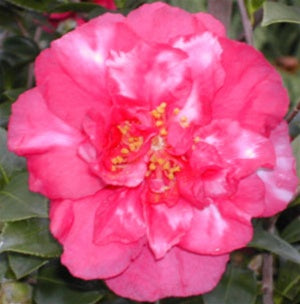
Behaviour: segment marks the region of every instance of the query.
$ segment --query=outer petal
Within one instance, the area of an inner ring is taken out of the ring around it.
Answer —
[[[101,202],[96,195],[87,198],[75,201],[56,201],[51,203],[50,217],[51,221],[50,229],[53,234],[62,244],[64,248],[64,252],[61,258],[62,263],[67,267],[73,275],[85,279],[94,279],[105,278],[117,275],[126,269],[131,261],[140,251],[141,247],[139,242],[135,242],[130,244],[112,243],[103,246],[97,245],[93,242],[95,220],[97,222],[96,212]],[[64,220],[71,218],[73,218],[72,223]]]
[[[141,6],[140,8],[130,13],[127,20],[128,24],[137,32],[139,36],[146,40],[161,43],[166,43],[177,37],[189,35],[197,33],[198,34],[206,31],[210,31],[218,35],[225,36],[225,31],[223,26],[220,22],[209,15],[204,13],[200,13],[193,15],[179,8],[167,6],[165,3],[157,2],[155,3]]]
[[[165,204],[150,204],[145,205],[145,216],[147,223],[149,244],[151,248],[154,253],[156,259],[164,257],[167,251],[179,242],[181,238],[187,231],[190,227],[193,215],[192,208],[188,203],[183,200],[179,200],[173,207],[169,207]]]
[[[244,44],[232,41],[224,38],[219,38],[223,51],[223,59],[222,61],[223,67],[226,72],[226,78],[223,87],[217,92],[213,102],[213,115],[214,119],[227,118],[239,121],[241,125],[265,135],[281,121],[287,110],[288,104],[288,95],[282,84],[280,77],[273,67],[266,61],[260,53],[251,47]],[[244,62],[246,57],[247,63]]]
[[[257,172],[257,174],[265,184],[266,191],[265,202],[266,206],[262,216],[271,216],[284,209],[293,197],[299,182],[296,173],[295,164],[295,160],[293,156],[288,133],[288,128],[286,123],[282,122],[278,127],[271,132],[270,138],[275,147],[276,159],[276,164],[273,170],[262,169]]]
[[[113,242],[127,243],[131,243],[136,241],[145,235],[146,231],[142,210],[142,206],[139,189],[129,190],[125,188],[118,190],[117,189],[111,190],[101,191],[97,194],[97,198],[101,203],[98,208],[96,214],[96,218],[94,234],[94,240],[96,244],[103,245]]]
[[[72,128],[55,116],[49,111],[45,102],[38,89],[36,88],[28,91],[21,95],[17,102],[12,105],[12,115],[9,124],[9,148],[19,155],[25,155],[43,152],[56,147],[62,147],[67,148],[76,145],[83,139],[81,134],[76,130]]]
[[[202,255],[193,254],[175,247],[160,260],[156,261],[148,247],[144,247],[142,252],[137,259],[132,262],[129,268],[125,270],[122,274],[113,278],[106,280],[107,285],[114,291],[121,296],[130,298],[139,301],[147,301],[152,302],[162,298],[171,296],[180,297],[186,297],[207,292],[214,288],[218,282],[225,269],[226,264],[228,260],[228,255],[223,255],[214,257]]]
[[[53,53],[53,49],[47,49],[39,55],[35,63],[35,72],[39,89],[45,99],[50,110],[57,116],[63,120],[68,124],[81,130],[83,121],[88,112],[100,112],[105,113],[111,105],[108,95],[106,94],[104,90],[99,90],[99,94],[96,98],[90,90],[85,90],[73,80],[71,76],[66,73],[59,64]]]
[[[185,249],[202,254],[210,254],[215,255],[223,254],[244,246],[252,239],[252,229],[251,222],[237,217],[232,218],[220,211],[216,205],[212,204],[202,210],[194,209],[194,216],[191,224],[191,228],[183,238],[181,239],[180,246]]]
[[[48,109],[43,98],[37,89],[33,89],[23,94],[13,106],[13,113],[9,125],[9,148],[16,153],[28,158],[28,167],[30,174],[29,184],[32,191],[39,192],[51,198],[76,198],[94,193],[100,189],[103,185],[100,179],[91,173],[87,165],[77,154],[78,147],[83,137],[76,129],[72,128],[51,113]]]
[[[55,57],[65,72],[76,82],[78,86],[84,89],[100,99],[103,95],[103,91],[107,93],[106,70],[106,60],[112,50],[119,51],[129,51],[135,44],[137,39],[135,35],[123,22],[125,18],[118,14],[106,14],[94,19],[75,30],[65,35],[51,44],[51,48]],[[75,47],[76,52],[73,51]]]
[[[215,120],[209,125],[200,129],[198,136],[205,142],[215,147],[222,159],[228,163],[235,166],[237,176],[243,176],[251,174],[261,167],[273,167],[275,160],[275,156],[273,146],[269,139],[252,131],[242,128],[238,122],[226,120]]]

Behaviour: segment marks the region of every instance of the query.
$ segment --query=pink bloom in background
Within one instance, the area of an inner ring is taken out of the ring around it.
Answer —
[[[52,25],[56,29],[60,22],[70,18],[73,18],[76,22],[77,26],[79,26],[86,22],[84,19],[79,17],[76,13],[72,12],[66,12],[62,13],[53,13],[49,14],[49,21]],[[92,0],[91,2],[95,3],[108,9],[115,10],[116,8],[116,4],[115,6],[114,0]],[[46,31],[51,32],[51,29],[45,28]]]
[[[23,94],[14,105],[9,127],[9,146],[12,151],[27,158],[30,175],[30,189],[45,195],[51,199],[50,219],[52,232],[65,249],[61,260],[73,275],[85,279],[104,279],[109,287],[119,295],[141,301],[151,301],[170,296],[186,296],[204,293],[215,287],[224,271],[230,252],[247,244],[252,238],[251,218],[270,216],[284,209],[293,196],[297,183],[294,161],[290,147],[287,126],[283,119],[288,107],[288,96],[275,69],[252,47],[227,39],[222,25],[210,15],[204,13],[190,14],[180,9],[158,2],[138,8],[126,17],[116,14],[106,14],[91,21],[53,42],[50,48],[42,52],[36,62],[37,86]]]

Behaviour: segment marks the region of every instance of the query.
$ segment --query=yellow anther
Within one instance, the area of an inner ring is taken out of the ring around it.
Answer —
[[[157,161],[158,164],[160,165],[164,164],[165,160],[162,158],[158,158]]]
[[[197,135],[194,139],[194,143],[199,143],[200,141],[200,137],[198,136]]]
[[[155,122],[155,124],[158,128],[159,127],[163,125],[163,121],[161,120],[159,120]]]
[[[173,167],[170,169],[171,174],[172,173],[180,172],[181,170],[181,168],[177,165]]]
[[[157,119],[161,118],[161,115],[158,111],[158,109],[154,109],[156,110],[151,111],[152,116]]]
[[[174,180],[175,176],[173,173],[170,173],[167,175],[168,179],[173,180]]]
[[[168,161],[164,163],[163,168],[165,170],[169,170],[171,166],[170,167],[170,162]]]
[[[167,132],[166,128],[162,128],[161,130],[160,128],[160,135],[165,136],[169,133]]]
[[[149,170],[153,171],[156,170],[156,165],[154,163],[150,163],[149,168]]]
[[[159,106],[159,107],[164,108],[168,107],[167,106],[167,103],[166,102],[162,102]]]
[[[173,111],[174,115],[178,115],[180,113],[180,109],[179,108],[175,108]]]
[[[115,156],[117,157],[111,159],[111,161],[114,165],[123,163],[124,162],[124,158],[123,157],[118,155],[119,156]]]
[[[114,173],[117,169],[115,165],[114,164],[112,167],[111,165],[111,169]]]
[[[128,125],[123,126],[119,125],[117,127],[119,130],[123,135],[127,134],[130,128]]]
[[[128,154],[129,152],[130,151],[126,148],[122,148],[121,151],[122,154]]]
[[[182,123],[186,123],[188,120],[189,119],[185,116],[181,116],[180,119],[181,124]]]

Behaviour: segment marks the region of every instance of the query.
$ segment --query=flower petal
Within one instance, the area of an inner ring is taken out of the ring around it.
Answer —
[[[103,92],[107,92],[106,73],[106,60],[112,50],[119,51],[129,51],[135,43],[136,36],[123,22],[125,18],[119,14],[111,14],[107,13],[98,18],[96,18],[83,25],[52,43],[51,48],[55,57],[64,71],[75,81],[77,85],[96,97],[102,98]]]
[[[50,215],[51,223],[50,229],[53,234],[62,244],[64,248],[64,252],[61,258],[62,263],[67,267],[74,276],[86,279],[94,279],[105,278],[117,275],[126,269],[131,261],[141,250],[141,242],[135,242],[130,244],[112,243],[105,245],[98,245],[94,243],[93,238],[94,234],[95,216],[100,203],[97,196],[94,196],[75,201],[55,201],[51,203]],[[72,224],[64,221],[70,217],[73,218]]]
[[[265,184],[266,188],[265,205],[265,209],[262,216],[271,216],[280,211],[283,210],[292,199],[299,183],[296,173],[295,164],[295,160],[293,156],[288,134],[288,128],[286,123],[283,122],[271,132],[270,139],[274,145],[276,156],[276,164],[273,170],[262,169],[257,172],[257,174]]]
[[[112,242],[127,243],[131,243],[136,241],[145,235],[146,231],[142,211],[142,204],[140,196],[140,192],[137,188],[133,190],[129,190],[125,188],[122,188],[118,190],[102,190],[97,195],[97,200],[101,202],[96,212],[96,217],[94,235],[94,242],[99,245],[104,245]]]
[[[214,204],[212,204],[201,210],[195,208],[193,219],[191,223],[191,228],[181,240],[180,245],[182,248],[196,253],[216,255],[223,254],[244,246],[251,240],[253,231],[252,230],[251,222],[244,219],[237,218],[232,218],[220,211],[218,207]]]
[[[130,298],[134,300],[141,301],[153,302],[159,299],[172,296],[179,297],[186,297],[207,292],[214,288],[218,282],[225,269],[226,264],[228,260],[228,255],[212,256],[201,255],[190,253],[179,248],[175,247],[166,254],[165,257],[158,261],[154,258],[148,247],[144,247],[142,253],[130,265],[122,274],[113,278],[106,280],[106,285],[121,296]]]
[[[187,232],[190,227],[193,214],[192,208],[188,203],[183,200],[179,200],[175,205],[170,207],[163,203],[157,204],[153,204],[149,203],[145,205],[145,217],[147,224],[147,230],[149,245],[154,254],[156,259],[159,259],[165,256],[166,252],[180,241],[181,237]]]
[[[281,78],[274,68],[266,61],[260,53],[250,46],[224,38],[219,38],[223,50],[222,61],[223,68],[226,72],[226,77],[223,87],[217,92],[213,101],[213,118],[218,119],[227,118],[239,121],[242,126],[265,135],[269,135],[269,133],[283,118],[287,110],[289,101],[287,93],[282,84]]]
[[[93,96],[92,92],[88,89],[83,89],[73,80],[71,76],[66,73],[64,69],[60,66],[51,49],[47,49],[40,54],[37,59],[35,65],[35,72],[39,89],[45,100],[51,112],[63,120],[68,124],[80,130],[81,130],[83,121],[88,112],[93,112],[95,111],[104,113],[108,111],[111,105],[108,95],[106,94],[104,90],[100,91],[97,97]]]

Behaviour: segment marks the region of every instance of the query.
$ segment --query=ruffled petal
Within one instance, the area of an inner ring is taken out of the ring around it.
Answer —
[[[136,241],[145,235],[146,232],[142,209],[142,204],[140,196],[140,192],[138,188],[131,190],[125,188],[118,190],[102,190],[97,195],[97,199],[100,203],[96,213],[96,217],[94,235],[94,242],[99,245],[104,245],[112,242],[127,243],[131,243]]]
[[[96,245],[93,239],[95,230],[94,229],[97,218],[95,217],[97,210],[102,202],[98,200],[98,196],[94,196],[75,201],[56,201],[51,203],[50,216],[51,223],[50,228],[54,236],[62,243],[64,250],[61,260],[63,264],[67,267],[74,276],[89,280],[90,279],[95,279],[111,277],[119,274],[127,268],[130,262],[141,250],[141,241],[129,244],[113,243],[105,245]],[[64,220],[71,217],[73,219],[71,223]]]
[[[299,182],[296,172],[295,165],[295,160],[293,156],[288,133],[287,123],[283,122],[271,132],[270,139],[274,146],[276,155],[276,164],[274,170],[261,169],[256,173],[265,184],[266,191],[265,202],[265,209],[262,216],[271,216],[284,209],[292,199],[294,195]]]
[[[83,138],[81,134],[75,129],[69,126],[50,112],[45,102],[38,89],[34,88],[21,95],[17,101],[12,107],[12,115],[9,124],[8,136],[9,138],[9,149],[20,155],[34,154],[44,152],[56,147],[61,147],[67,149],[78,144]]]
[[[199,130],[198,136],[202,141],[215,147],[218,153],[226,163],[236,166],[236,177],[242,177],[251,174],[261,167],[265,167],[272,168],[275,162],[275,155],[273,146],[269,139],[252,131],[242,128],[238,122],[226,120],[214,120],[211,124]]]
[[[108,13],[98,18],[94,19],[55,41],[51,43],[51,48],[56,59],[64,71],[74,80],[77,85],[96,97],[102,98],[103,92],[107,92],[108,86],[106,76],[106,60],[111,52],[116,52],[129,51],[136,42],[136,36],[124,23],[125,17],[119,14],[110,14]]]
[[[220,21],[216,19],[211,15],[206,13],[201,12],[199,13],[194,14],[194,18],[196,19],[197,23],[197,28],[196,33],[205,32],[207,31],[221,37],[225,37],[226,35],[226,30],[224,26]]]
[[[282,120],[287,110],[289,102],[287,92],[284,88],[280,77],[273,67],[268,63],[260,53],[253,48],[244,44],[223,38],[219,38],[223,50],[222,61],[223,68],[226,72],[226,78],[223,86],[216,94],[212,104],[213,110],[213,118],[218,119],[227,118],[239,121],[242,126],[264,135],[269,135],[270,131]],[[247,62],[245,65],[245,58],[247,58]]]
[[[35,72],[38,87],[45,100],[50,111],[60,118],[68,124],[75,127],[80,131],[84,120],[88,112],[98,112],[105,113],[109,110],[111,103],[108,96],[104,90],[100,90],[97,97],[93,96],[92,92],[88,89],[84,89],[73,80],[71,75],[70,77],[59,64],[53,53],[52,49],[47,49],[40,54],[37,59],[35,65]]]
[[[190,229],[182,239],[181,238],[180,246],[185,249],[196,253],[216,255],[223,254],[244,246],[251,240],[253,232],[252,229],[251,222],[237,216],[233,217],[228,217],[233,214],[225,214],[214,204],[212,204],[201,210],[194,208],[194,214]],[[236,216],[237,212],[234,213]]]
[[[141,42],[136,45],[130,52],[112,53],[111,57],[107,62],[109,73],[112,80],[116,83],[116,87],[112,87],[113,91],[113,95],[121,95],[139,101],[141,106],[152,110],[158,105],[163,102],[177,99],[187,95],[190,84],[190,80],[187,76],[187,69],[184,60],[187,56],[184,52],[164,45],[156,45],[153,47]]]
[[[192,207],[188,203],[183,200],[179,200],[175,205],[170,207],[165,204],[145,204],[145,217],[147,224],[147,230],[149,245],[154,254],[156,259],[164,257],[168,250],[178,243],[183,235],[188,231],[190,227],[193,214]]]
[[[154,257],[148,247],[144,247],[142,253],[131,263],[129,268],[125,270],[122,274],[113,278],[106,280],[108,287],[121,296],[129,298],[134,300],[141,301],[153,302],[159,299],[172,296],[179,297],[185,297],[204,293],[209,291],[215,287],[224,271],[227,262],[229,258],[228,255],[215,256],[215,257],[190,253],[179,248],[175,247],[166,254],[165,257],[158,261]]]
[[[146,4],[142,6],[137,10],[132,11],[127,18],[127,23],[134,29],[137,34],[145,40],[157,43],[168,43],[172,39],[176,37],[192,34],[196,31],[197,24],[191,14],[181,9],[175,7],[171,7],[164,3],[160,2],[157,2],[152,4]]]

